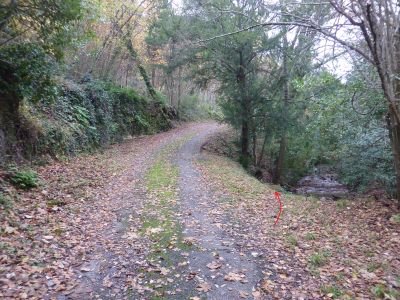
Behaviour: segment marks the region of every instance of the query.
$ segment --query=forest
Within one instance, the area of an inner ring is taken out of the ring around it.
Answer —
[[[400,1],[393,0],[0,0],[0,298],[11,299],[81,299],[331,299],[400,299],[400,75]],[[270,217],[276,218],[277,200],[281,209],[274,225]]]

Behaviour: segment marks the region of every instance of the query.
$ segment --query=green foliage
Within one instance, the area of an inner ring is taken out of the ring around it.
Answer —
[[[10,180],[12,184],[21,189],[27,190],[32,188],[37,187],[38,183],[37,173],[33,171],[18,171],[20,172],[16,172],[16,174],[12,176]]]
[[[346,83],[342,83],[332,74],[322,71],[307,76],[301,80],[295,81],[295,87],[299,94],[299,99],[309,99],[305,105],[307,112],[300,120],[297,133],[291,137],[288,160],[288,167],[292,168],[297,164],[299,173],[308,171],[312,166],[323,163],[331,165],[340,175],[340,180],[354,189],[364,190],[372,185],[378,185],[386,187],[389,191],[393,189],[395,180],[389,139],[384,115],[386,109],[382,103],[382,93],[367,86],[360,75],[351,75]]]
[[[201,100],[199,95],[194,94],[192,95],[188,95],[184,96],[180,103],[179,110],[179,115],[180,119],[185,120],[194,120],[215,119],[221,119],[222,117],[220,114],[211,104],[207,103],[203,100]]]
[[[314,233],[310,232],[308,232],[305,237],[307,240],[315,240],[316,239],[316,235]]]
[[[44,100],[37,103],[25,103],[20,112],[25,124],[29,129],[30,134],[37,137],[32,139],[30,148],[34,150],[34,155],[49,153],[54,156],[66,155],[84,151],[88,151],[120,141],[127,136],[148,133],[153,133],[170,127],[170,116],[164,112],[170,109],[162,104],[149,101],[132,89],[117,87],[111,84],[98,81],[91,81],[78,85],[68,81],[58,81],[59,95],[51,104]]]
[[[74,36],[74,30],[72,30],[73,21],[80,19],[82,15],[82,0],[27,0],[23,1],[8,1],[0,6],[0,17],[2,29],[5,28],[3,37],[7,42],[17,38],[23,41],[30,40],[39,45],[49,53],[58,58],[62,57],[66,45],[68,45]]]
[[[321,288],[321,292],[330,296],[330,298],[334,298],[333,299],[341,297],[343,294],[343,293],[337,286],[327,285]]]
[[[0,48],[0,90],[4,93],[10,94],[20,99],[25,99],[29,101],[36,102],[40,100],[50,101],[54,101],[57,95],[57,87],[54,81],[55,65],[51,58],[47,55],[43,48],[31,43],[24,43],[22,44],[15,44]]]
[[[320,252],[316,252],[311,255],[309,260],[310,264],[314,267],[320,267],[326,264],[328,259],[331,255],[331,253],[327,251],[324,251]]]
[[[336,207],[340,209],[345,209],[349,206],[349,202],[345,199],[341,199],[337,201],[336,202]]]
[[[397,291],[389,288],[383,285],[380,284],[375,286],[372,289],[372,291],[375,297],[382,299],[398,299],[399,296],[400,298],[400,292]]]
[[[286,236],[286,239],[288,243],[292,246],[297,246],[298,244],[298,242],[295,236],[290,234]]]
[[[390,221],[394,223],[400,224],[400,214],[396,214],[394,215],[390,218]]]
[[[46,202],[47,206],[51,207],[58,206],[58,207],[63,206],[67,204],[64,200],[51,199]]]

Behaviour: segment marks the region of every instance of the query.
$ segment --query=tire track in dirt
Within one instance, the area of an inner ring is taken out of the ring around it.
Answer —
[[[219,131],[222,128],[214,124],[209,126],[205,131],[197,135],[185,144],[178,153],[176,157],[176,162],[180,170],[179,186],[181,198],[182,222],[185,226],[184,235],[193,240],[196,247],[189,254],[189,272],[197,282],[197,293],[200,298],[206,295],[208,299],[253,299],[257,292],[257,285],[261,277],[261,273],[255,261],[248,255],[235,248],[236,243],[235,239],[227,235],[221,228],[220,220],[215,220],[211,215],[219,215],[215,197],[208,187],[203,182],[194,162],[202,158],[200,151],[202,145],[206,140],[208,136]]]

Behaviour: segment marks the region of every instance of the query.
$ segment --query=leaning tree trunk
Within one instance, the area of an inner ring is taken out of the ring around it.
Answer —
[[[139,56],[137,52],[134,48],[131,39],[125,36],[125,40],[126,46],[137,66],[140,74],[142,78],[145,83],[148,93],[149,93],[153,100],[157,101],[157,94],[154,88],[148,75],[146,70],[139,60]]]

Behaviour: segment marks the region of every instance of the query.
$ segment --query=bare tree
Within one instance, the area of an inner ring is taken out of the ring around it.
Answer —
[[[359,32],[362,36],[366,44],[365,48],[358,47],[357,52],[373,64],[377,71],[388,108],[388,124],[396,175],[396,187],[397,197],[400,207],[400,105],[400,17],[400,1],[384,0],[362,0],[354,1],[330,0],[329,2],[338,14],[346,19],[351,27]],[[343,46],[350,46],[349,42],[344,41],[337,39]]]

